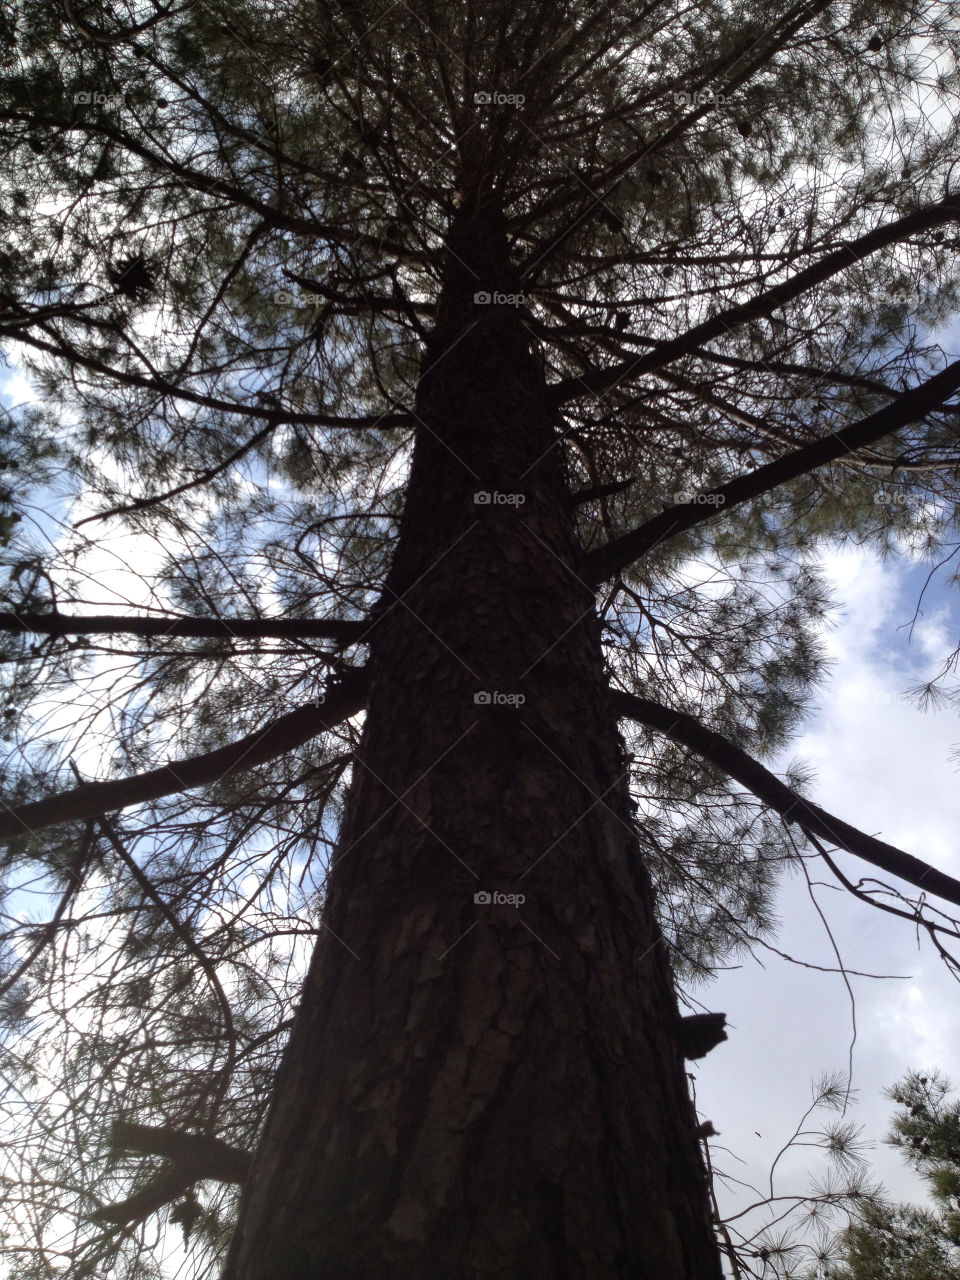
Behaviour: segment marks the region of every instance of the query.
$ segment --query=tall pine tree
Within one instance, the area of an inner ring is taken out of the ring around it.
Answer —
[[[0,338],[26,362],[40,402],[10,413],[2,525],[9,572],[3,601],[5,869],[10,894],[39,894],[28,921],[13,897],[3,944],[12,1277],[157,1275],[156,1223],[173,1222],[205,1273],[235,1279],[720,1276],[705,1174],[683,1060],[700,1052],[676,995],[772,926],[771,893],[794,848],[780,821],[956,904],[960,883],[815,806],[758,760],[786,742],[824,665],[816,636],[828,602],[813,557],[826,538],[938,547],[955,521],[959,372],[928,334],[955,310],[960,198],[955,182],[958,13],[949,2],[676,5],[351,4],[19,0],[3,13],[0,139],[12,159],[1,187]]]

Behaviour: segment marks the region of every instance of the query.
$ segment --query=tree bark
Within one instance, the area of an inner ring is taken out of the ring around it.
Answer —
[[[615,709],[607,687],[593,593],[583,580],[544,379],[517,306],[474,303],[475,291],[517,293],[501,213],[492,198],[464,202],[450,236],[448,264],[417,395],[418,433],[396,553],[371,645],[368,713],[316,948],[225,1268],[224,1280],[519,1280],[602,1280],[646,1276],[664,1280],[719,1280],[721,1271],[709,1219],[706,1179],[684,1072],[674,985],[632,823]]]

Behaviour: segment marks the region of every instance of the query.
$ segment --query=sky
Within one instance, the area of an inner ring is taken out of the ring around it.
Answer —
[[[698,1107],[720,1134],[711,1143],[713,1165],[745,1185],[716,1185],[722,1213],[737,1212],[771,1193],[770,1169],[777,1159],[772,1192],[778,1196],[808,1195],[812,1179],[825,1176],[830,1165],[822,1149],[798,1143],[779,1156],[798,1128],[823,1073],[838,1073],[852,1092],[845,1114],[816,1110],[802,1126],[807,1135],[841,1118],[862,1127],[862,1154],[892,1200],[930,1204],[925,1186],[896,1149],[885,1144],[897,1106],[883,1094],[909,1070],[939,1070],[960,1091],[960,987],[929,942],[907,922],[853,898],[818,858],[810,875],[821,916],[803,877],[786,877],[780,885],[775,909],[781,924],[773,944],[782,955],[761,949],[698,994],[707,1008],[727,1012],[728,1040],[694,1066]],[[831,664],[799,731],[781,754],[765,764],[780,775],[795,760],[815,770],[806,796],[828,812],[960,879],[960,719],[957,704],[920,710],[906,692],[936,674],[960,642],[960,592],[946,582],[956,558],[929,578],[931,564],[903,553],[883,559],[868,549],[849,547],[829,552],[821,562],[835,602],[821,631]],[[830,853],[848,881],[875,876],[910,896],[915,889],[845,852]],[[960,352],[959,316],[935,337],[950,360]],[[755,1231],[770,1215],[766,1210],[745,1219]],[[941,685],[948,692],[960,683],[955,676]]]
[[[854,899],[818,860],[815,893],[829,924],[832,942],[799,875],[783,880],[776,905],[782,925],[774,945],[797,963],[763,950],[698,994],[708,1008],[727,1012],[729,1038],[696,1066],[698,1105],[721,1135],[713,1143],[715,1164],[767,1194],[770,1164],[797,1127],[812,1096],[811,1083],[824,1072],[841,1072],[858,1091],[846,1117],[862,1127],[869,1165],[894,1199],[924,1201],[925,1189],[896,1150],[883,1145],[895,1108],[882,1093],[909,1069],[938,1068],[960,1088],[960,990],[933,949],[908,924]],[[816,771],[807,796],[836,815],[960,878],[960,778],[950,750],[960,743],[960,719],[953,708],[920,712],[903,692],[934,673],[960,640],[960,597],[938,584],[928,591],[911,637],[907,633],[927,571],[903,559],[882,560],[856,547],[828,555],[822,562],[839,605],[823,635],[834,666],[798,736],[770,767],[781,774],[789,760],[801,759]],[[811,1176],[826,1173],[824,1153],[803,1145],[788,1152],[778,1163],[774,1190],[778,1195],[806,1194]],[[849,880],[873,874],[873,867],[851,855],[839,852],[833,858]],[[838,968],[837,953],[848,969],[890,977],[849,977],[850,992],[841,974],[806,967]],[[831,1113],[816,1113],[805,1128],[817,1130]],[[720,1203],[743,1205],[744,1193],[731,1194]]]

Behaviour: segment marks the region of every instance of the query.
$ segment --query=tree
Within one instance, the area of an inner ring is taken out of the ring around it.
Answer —
[[[758,760],[786,742],[824,665],[816,635],[828,603],[811,557],[827,537],[941,547],[955,522],[959,371],[927,333],[955,309],[960,198],[952,178],[956,94],[957,10],[945,3],[591,6],[270,3],[49,5],[23,0],[6,13],[0,132],[17,162],[2,191],[10,233],[0,250],[0,335],[26,358],[42,402],[15,418],[21,473],[41,461],[50,480],[32,499],[10,485],[5,630],[5,869],[11,891],[54,895],[37,920],[8,916],[4,981],[11,1140],[21,1184],[7,1187],[14,1276],[157,1274],[147,1229],[166,1214],[214,1268],[229,1239],[223,1280],[327,1276],[720,1276],[676,994],[770,931],[777,871],[815,851],[843,879],[823,840],[956,905],[960,883],[817,807]],[[128,542],[127,577],[111,589],[116,528]],[[951,926],[904,902],[938,947]],[[51,523],[57,484],[73,525]]]
[[[943,1105],[951,1086],[937,1071],[928,1076],[913,1070],[887,1092],[902,1108],[895,1116],[893,1131],[885,1141],[900,1148],[927,1183],[937,1205],[934,1211],[907,1204],[893,1205],[884,1200],[868,1200],[855,1221],[843,1233],[843,1263],[828,1271],[828,1280],[936,1280],[947,1280],[960,1274],[960,1217],[957,1210],[960,1193],[960,1104]]]

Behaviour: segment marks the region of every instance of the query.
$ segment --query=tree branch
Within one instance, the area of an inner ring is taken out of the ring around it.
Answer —
[[[130,40],[150,29],[171,15],[175,16],[187,11],[196,1],[188,0],[176,10],[172,4],[140,23],[117,33],[108,34],[94,28],[74,12],[74,0],[62,0],[64,12],[70,24],[87,40],[98,45],[113,45]]]
[[[660,376],[669,383],[685,391],[719,411],[723,415],[755,431],[760,435],[789,447],[795,447],[799,442],[782,429],[772,427],[760,416],[743,409],[711,391],[705,385],[689,380],[671,370],[661,372]],[[891,473],[898,471],[912,472],[941,470],[948,467],[952,469],[956,463],[955,456],[938,462],[908,462],[900,454],[891,458],[865,446],[846,460],[854,469],[883,467]],[[888,386],[876,384],[886,397],[893,397],[898,393]]]
[[[131,371],[118,369],[98,359],[83,354],[68,344],[62,335],[55,332],[56,342],[42,340],[24,328],[15,332],[17,340],[67,362],[72,366],[88,369],[122,386],[136,387],[164,396],[170,396],[197,406],[225,413],[268,420],[271,430],[280,424],[355,429],[383,429],[410,425],[412,418],[409,413],[400,411],[349,417],[316,413],[304,413],[281,409],[267,409],[202,394],[176,384],[160,376],[148,376]]]
[[[73,528],[78,528],[90,522],[109,518],[113,516],[151,508],[192,489],[204,485],[225,471],[248,452],[268,437],[281,425],[282,417],[278,414],[262,428],[234,450],[220,463],[204,471],[194,478],[164,492],[135,500],[127,504],[118,505],[104,511],[95,513],[75,522]]]
[[[0,613],[0,631],[50,635],[127,634],[145,637],[249,638],[330,639],[343,646],[359,642],[369,635],[373,624],[362,621],[285,618],[274,619],[158,617],[137,617],[122,615],[65,615],[58,612],[12,611]]]
[[[896,395],[896,389],[886,382],[863,374],[848,373],[774,359],[766,360],[751,360],[710,351],[700,351],[700,358],[735,370],[767,374],[780,374],[811,379],[820,384],[855,387],[886,396]]]
[[[584,560],[584,574],[594,585],[620,571],[664,539],[674,536],[810,471],[884,437],[942,407],[944,400],[960,388],[960,363],[959,359],[923,384],[900,395],[890,404],[856,423],[811,443],[726,484],[699,496],[702,500],[670,507],[636,529],[586,554]]]
[[[119,1225],[125,1225],[142,1221],[168,1204],[180,1198],[197,1179],[190,1170],[174,1165],[162,1171],[143,1188],[123,1201],[101,1207],[92,1214],[95,1221]]]
[[[657,344],[647,352],[605,369],[598,369],[559,381],[548,388],[552,405],[557,408],[568,400],[582,397],[585,392],[598,393],[661,368],[675,360],[695,352],[706,343],[754,320],[767,317],[779,308],[873,253],[915,233],[960,219],[960,196],[952,195],[935,205],[927,206],[868,233],[747,302],[729,307],[674,338]]]
[[[237,1040],[232,1010],[214,963],[199,944],[188,927],[177,915],[123,844],[113,824],[106,815],[100,815],[99,825],[115,852],[147,898],[154,903],[175,934],[198,962],[205,975],[220,1008],[223,1033],[227,1046],[226,1061],[214,1078],[219,1077],[217,1088],[213,1095],[212,1114],[216,1114],[231,1079],[235,1065]],[[79,782],[83,781],[73,760],[70,764]]]
[[[208,1179],[226,1183],[245,1184],[253,1158],[249,1153],[209,1134],[195,1134],[167,1128],[117,1121],[111,1127],[110,1144],[115,1151],[131,1151],[138,1154],[163,1156],[172,1162],[140,1190],[124,1200],[100,1208],[91,1215],[97,1222],[126,1225],[143,1220],[180,1197],[199,1181]]]
[[[110,1145],[116,1151],[131,1151],[138,1154],[163,1156],[172,1160],[183,1168],[196,1170],[194,1178],[241,1184],[246,1180],[252,1159],[249,1153],[209,1134],[196,1134],[164,1127],[117,1121],[111,1126]]]
[[[819,837],[926,892],[932,893],[956,905],[960,905],[960,882],[910,854],[861,831],[801,797],[761,764],[720,734],[704,726],[692,715],[671,709],[657,702],[617,690],[610,690],[618,716],[639,722],[657,730],[721,768],[786,820],[797,823],[801,829]]]
[[[0,815],[0,840],[7,840],[53,825],[92,817],[212,783],[234,773],[247,770],[284,754],[364,709],[368,679],[366,668],[346,668],[338,682],[329,684],[324,703],[302,707],[219,749],[179,760],[142,774],[88,784],[10,809]]]

